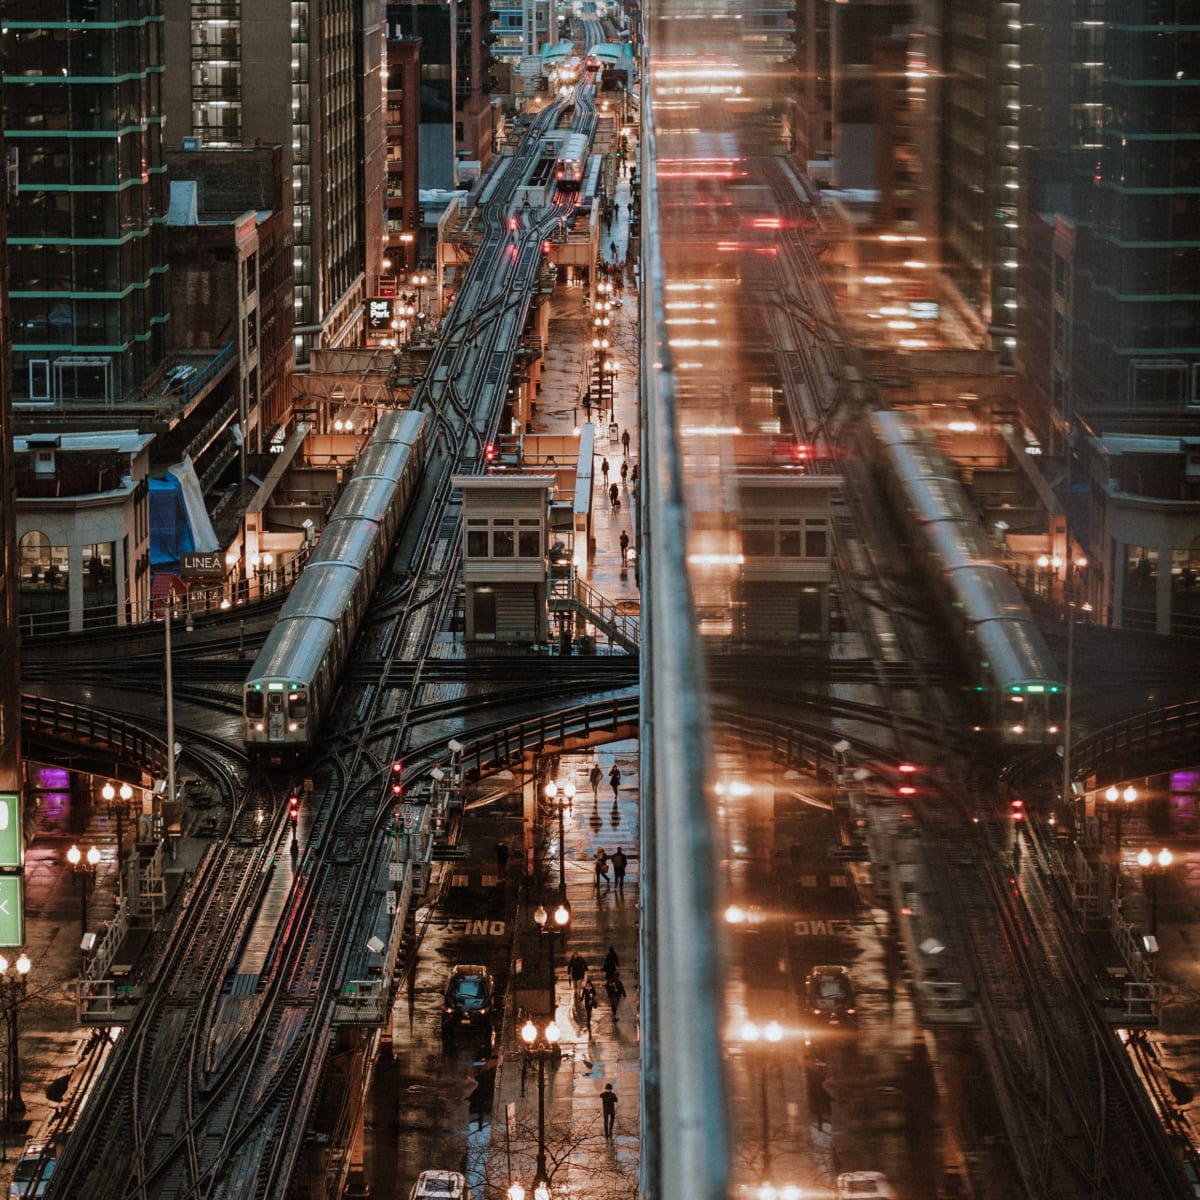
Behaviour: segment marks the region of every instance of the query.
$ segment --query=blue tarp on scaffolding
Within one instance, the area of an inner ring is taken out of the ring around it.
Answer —
[[[191,460],[186,458],[183,463],[169,469],[165,479],[150,479],[150,551],[152,569],[177,568],[182,554],[195,551],[214,552],[220,547],[206,510]]]

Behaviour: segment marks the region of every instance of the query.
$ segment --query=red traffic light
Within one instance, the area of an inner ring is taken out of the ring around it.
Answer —
[[[542,254],[549,254],[552,249],[552,242],[548,239],[544,239],[542,243]]]
[[[519,227],[519,219],[514,215],[510,216],[508,224],[509,230],[515,233]]]
[[[1022,821],[1025,816],[1023,799],[1017,798],[1010,799],[1010,816],[1013,821]]]
[[[402,762],[398,761],[393,761],[390,768],[391,776],[391,791],[394,797],[398,797],[402,794],[403,788],[401,777],[403,766]]]
[[[293,793],[288,796],[288,817],[293,822],[297,821],[299,812],[300,802],[300,795]]]
[[[487,443],[484,449],[484,458],[486,463],[491,464],[495,462],[497,453],[496,446],[492,443]]]

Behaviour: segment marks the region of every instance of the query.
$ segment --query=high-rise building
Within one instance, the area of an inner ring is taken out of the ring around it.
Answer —
[[[294,334],[298,362],[305,363],[312,348],[355,344],[361,340],[368,279],[378,277],[384,249],[385,122],[382,73],[385,48],[384,0],[177,0],[166,12],[166,53],[170,67],[163,89],[169,130],[193,140],[187,144],[227,146],[279,143],[284,147],[284,169],[292,190],[295,271]]]
[[[9,207],[7,246],[10,280],[14,407],[22,422],[40,417],[101,419],[137,396],[163,363],[168,322],[164,230],[167,202],[161,140],[162,13],[159,0],[5,0],[3,36],[4,100],[7,113],[8,161],[15,194]]]
[[[10,326],[6,273],[0,265],[0,793],[19,794],[21,778],[20,737],[20,707],[19,558],[17,546],[15,517],[16,499],[9,361],[9,334]],[[0,189],[0,239],[4,234],[8,189]]]

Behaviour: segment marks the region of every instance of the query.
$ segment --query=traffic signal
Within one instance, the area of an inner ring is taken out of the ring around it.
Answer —
[[[490,466],[495,463],[497,455],[497,450],[495,444],[491,443],[487,443],[484,448],[484,459],[486,464]]]
[[[545,255],[550,254],[552,247],[551,239],[544,239],[542,243],[542,253]]]
[[[300,796],[294,792],[288,796],[288,818],[294,825],[298,820],[299,811],[300,805]]]
[[[402,794],[403,788],[401,777],[403,769],[403,764],[399,761],[393,761],[390,768],[391,774],[391,791],[394,796],[398,797]]]
[[[1020,798],[1012,798],[1009,803],[1010,817],[1014,822],[1019,822],[1024,820],[1025,816],[1024,801]]]
[[[519,220],[517,216],[513,215],[509,217],[508,227],[511,232],[516,233],[519,228]]]

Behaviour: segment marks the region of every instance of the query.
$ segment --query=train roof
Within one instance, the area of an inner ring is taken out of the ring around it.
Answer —
[[[339,517],[329,522],[323,531],[310,558],[310,562],[338,562],[357,567],[366,561],[368,552],[378,533],[378,526],[374,521],[353,517]]]
[[[944,519],[967,521],[980,525],[980,514],[965,489],[956,479],[943,476],[923,475],[907,480],[907,490],[912,502],[911,511],[918,521],[940,520]]]
[[[333,562],[319,562],[310,560],[294,586],[280,617],[281,621],[316,617],[331,621],[339,619],[350,603],[359,578],[359,569],[355,566]]]
[[[370,437],[369,444],[388,442],[400,442],[413,445],[419,440],[426,418],[424,414],[416,410],[404,409],[387,410],[381,417]]]
[[[335,508],[335,517],[340,518],[348,517],[369,519],[379,522],[383,520],[396,492],[396,482],[385,478],[356,476],[346,484]]]
[[[940,569],[948,570],[974,563],[988,563],[992,555],[992,549],[982,528],[974,516],[969,519],[929,521],[923,523],[922,530],[927,541],[931,557],[936,558]]]
[[[269,633],[260,652],[247,677],[246,686],[273,681],[308,683],[314,679],[324,658],[330,651],[334,638],[334,626],[328,621],[290,620],[281,617]]]
[[[1032,617],[1012,577],[1004,567],[997,563],[976,562],[953,569],[949,573],[954,582],[959,603],[968,621],[974,624],[999,617],[1032,623]]]
[[[886,445],[900,444],[925,441],[925,436],[915,416],[908,412],[892,410],[877,410],[870,415],[869,422],[876,439]]]
[[[1063,688],[1061,673],[1037,627],[1031,620],[1022,621],[1010,618],[997,618],[983,622],[975,627],[976,636],[975,651],[987,663],[999,689],[1011,693],[1030,693],[1061,692]]]
[[[587,156],[590,144],[590,140],[587,134],[580,132],[570,132],[563,141],[558,152],[558,158],[576,158],[581,159]]]
[[[401,478],[405,467],[411,454],[411,448],[407,443],[389,442],[376,442],[373,438],[362,453],[355,468],[354,479],[376,476],[396,481]]]

